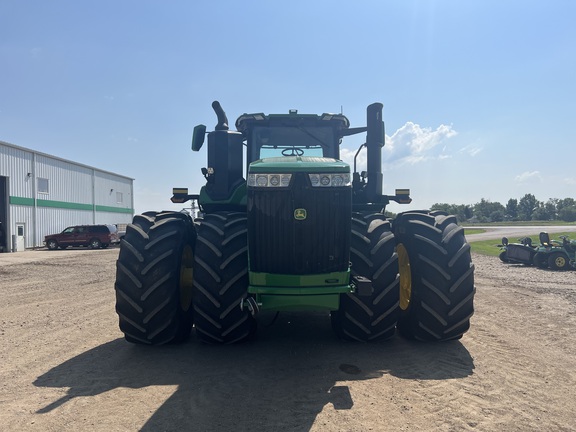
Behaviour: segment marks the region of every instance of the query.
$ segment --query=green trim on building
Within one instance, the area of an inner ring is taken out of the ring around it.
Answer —
[[[68,202],[38,199],[35,204],[39,207],[44,207],[65,209],[91,211],[121,213],[133,214],[133,209],[108,206],[97,205],[78,203],[72,203]],[[29,198],[10,196],[9,200],[10,204],[15,205],[34,206],[34,198]]]
[[[114,207],[108,206],[96,205],[96,211],[102,212],[123,213],[127,213],[132,214],[134,213],[133,209],[127,208]]]
[[[27,198],[11,196],[9,198],[9,203],[14,205],[18,205],[33,206],[35,201],[31,198]]]
[[[74,203],[67,202],[38,199],[37,204],[38,207],[44,207],[57,208],[77,210],[81,210],[92,211],[94,208],[94,206],[90,204]]]

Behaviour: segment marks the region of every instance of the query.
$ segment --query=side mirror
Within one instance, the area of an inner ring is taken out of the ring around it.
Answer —
[[[194,127],[192,141],[192,145],[191,147],[193,151],[199,151],[204,143],[206,131],[206,126],[201,124]]]

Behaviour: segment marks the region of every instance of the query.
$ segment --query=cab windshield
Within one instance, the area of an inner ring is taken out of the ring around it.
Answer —
[[[261,158],[287,156],[300,156],[337,157],[334,141],[334,131],[332,127],[309,127],[297,125],[288,125],[286,126],[276,126],[272,127],[258,126],[254,127],[252,136],[253,140],[253,147],[257,152],[256,158]]]

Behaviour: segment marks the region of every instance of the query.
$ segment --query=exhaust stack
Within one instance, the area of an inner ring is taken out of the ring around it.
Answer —
[[[368,202],[377,202],[382,195],[382,183],[383,181],[381,152],[384,145],[384,123],[382,119],[382,114],[383,104],[379,103],[373,103],[367,107],[367,134],[366,138],[367,156],[367,174],[366,197]]]

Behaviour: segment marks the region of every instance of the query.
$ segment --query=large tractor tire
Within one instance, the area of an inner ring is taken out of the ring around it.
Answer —
[[[159,213],[149,212],[134,217],[132,224],[128,225],[125,236],[121,243],[117,267],[115,288],[116,292],[116,310],[119,316],[119,325],[127,341],[134,343],[155,345],[184,342],[189,336],[193,320],[192,306],[193,250],[196,236],[192,219],[188,215],[177,212],[165,212]]]
[[[368,295],[361,295],[357,292],[341,295],[339,310],[332,313],[332,326],[337,335],[345,340],[366,341],[378,341],[391,338],[395,333],[396,325],[399,313],[399,288],[398,265],[394,237],[391,231],[390,223],[383,214],[378,214],[355,213],[352,218],[352,232],[350,256],[352,275],[370,279],[372,283],[372,293]]]
[[[474,282],[474,267],[471,261],[470,247],[465,238],[463,228],[457,225],[457,219],[442,212],[421,212],[400,213],[392,224],[397,244],[396,248],[399,262],[400,284],[400,307],[402,314],[398,324],[398,330],[404,337],[425,341],[440,341],[458,339],[470,328],[470,318],[473,314]]]
[[[196,220],[198,236],[195,254],[193,294],[196,335],[202,342],[214,344],[226,344],[244,341],[252,336],[256,329],[256,322],[248,308],[242,307],[248,295],[247,217],[245,213],[231,212],[217,212]]]

